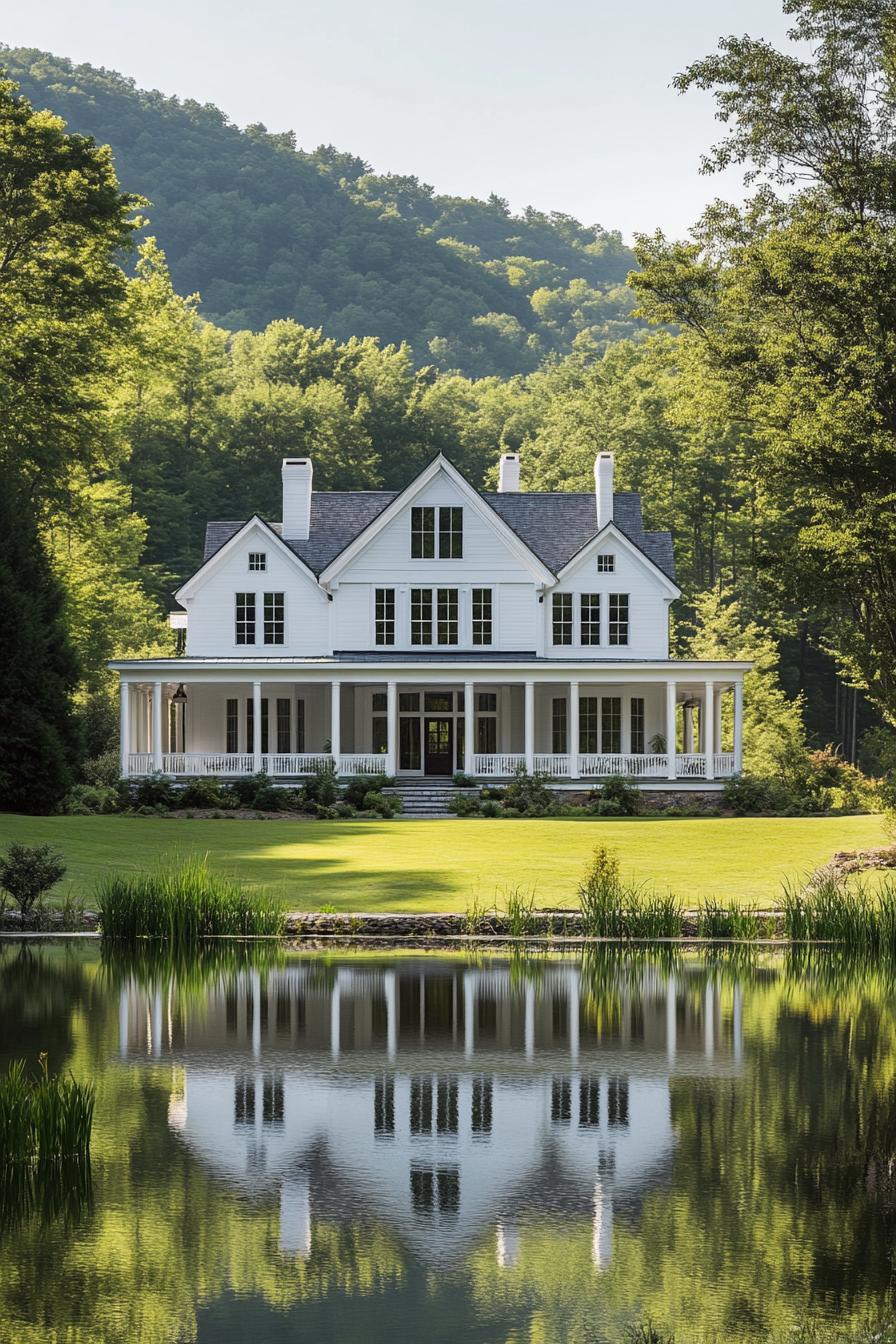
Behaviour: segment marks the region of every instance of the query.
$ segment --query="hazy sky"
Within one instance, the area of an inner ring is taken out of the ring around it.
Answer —
[[[718,135],[710,97],[694,93],[681,97],[668,87],[674,74],[691,60],[710,52],[721,34],[746,32],[782,43],[787,25],[777,0],[457,0],[157,0],[44,0],[13,5],[5,0],[0,39],[118,70],[143,86],[218,104],[238,125],[261,120],[270,130],[294,129],[303,148],[329,141],[366,159],[378,170],[417,175],[444,193],[484,196],[496,191],[517,208],[530,204],[631,233],[658,227],[681,234],[707,201],[720,194],[739,195],[739,175],[714,179],[699,176],[699,156]]]

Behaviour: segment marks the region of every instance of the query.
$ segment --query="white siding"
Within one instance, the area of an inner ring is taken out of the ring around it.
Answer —
[[[668,657],[668,607],[670,599],[660,578],[648,561],[613,538],[608,538],[600,547],[585,554],[580,562],[546,597],[543,606],[545,637],[545,652],[548,657],[593,657],[601,659],[664,659]],[[602,632],[600,645],[554,646],[552,640],[552,592],[572,593],[578,634],[579,595],[599,593],[601,597],[601,616]],[[607,640],[609,594],[629,595],[629,644],[622,646],[610,645]],[[615,557],[614,573],[597,573],[597,554],[612,553]]]

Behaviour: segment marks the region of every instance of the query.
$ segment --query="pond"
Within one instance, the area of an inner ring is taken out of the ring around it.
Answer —
[[[62,1199],[0,1200],[0,1340],[159,1341],[482,1341],[615,1341],[647,1319],[682,1340],[787,1338],[797,1326],[858,1323],[891,1306],[896,1205],[896,1001],[892,976],[824,953],[703,956],[603,949],[582,959],[311,953],[218,944],[193,963],[103,957],[95,941],[7,942],[0,945],[0,1063],[48,1050],[51,1064],[97,1082],[90,1185]]]

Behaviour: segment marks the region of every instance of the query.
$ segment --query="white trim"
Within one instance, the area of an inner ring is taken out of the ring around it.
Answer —
[[[260,529],[266,543],[270,542],[279,548],[281,552],[310,583],[320,595],[322,600],[328,600],[313,572],[264,519],[255,514],[245,523],[211,556],[194,573],[173,595],[180,602],[192,599],[243,539],[250,530]],[[268,573],[269,571],[251,571],[247,569],[246,573]]]
[[[613,537],[625,548],[634,559],[639,560],[651,571],[654,577],[672,599],[681,597],[681,590],[659,567],[655,562],[614,523],[610,522],[585,544],[562,568],[557,575],[557,580],[561,581],[568,577],[588,556],[598,549],[608,537]],[[610,576],[601,574],[603,580]]]
[[[394,521],[439,473],[443,472],[459,491],[463,499],[496,533],[525,568],[543,585],[553,584],[555,576],[443,455],[439,454],[374,520],[322,571],[319,581],[322,586],[329,586],[366,548],[375,537]]]

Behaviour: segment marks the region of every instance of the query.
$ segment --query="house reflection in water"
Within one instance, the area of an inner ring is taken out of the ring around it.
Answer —
[[[519,1260],[521,1220],[537,1211],[551,1218],[587,1214],[592,1220],[592,1259],[598,1270],[611,1264],[614,1214],[632,1206],[667,1173],[675,1148],[669,1081],[676,1074],[720,1076],[737,1073],[743,1052],[741,998],[737,984],[723,995],[718,983],[681,971],[678,980],[645,970],[594,996],[587,973],[578,963],[538,962],[524,978],[507,965],[479,967],[429,960],[333,967],[308,959],[274,971],[240,973],[209,988],[207,1002],[181,1011],[170,995],[128,986],[120,998],[120,1052],[125,1060],[165,1059],[183,1065],[183,1094],[172,1098],[168,1121],[199,1159],[221,1179],[250,1193],[279,1197],[281,1251],[306,1257],[312,1248],[314,1214],[340,1218],[368,1215],[388,1222],[418,1259],[432,1264],[458,1257],[492,1229],[498,1267],[510,1270]]]

